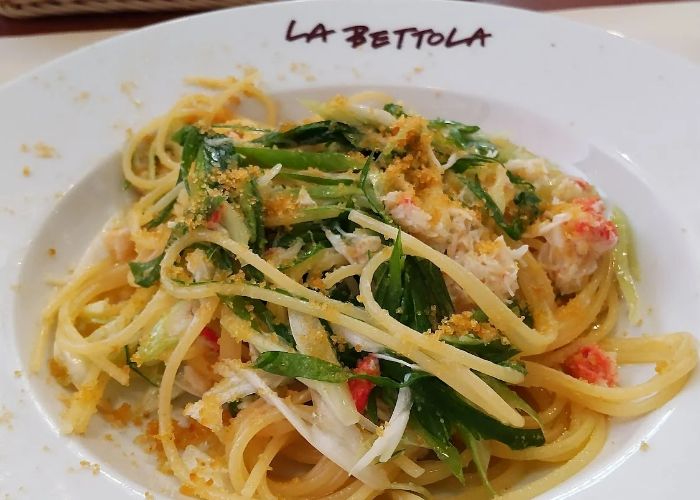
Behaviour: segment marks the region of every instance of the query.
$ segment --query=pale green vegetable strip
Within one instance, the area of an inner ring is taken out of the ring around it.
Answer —
[[[641,320],[638,294],[636,284],[639,274],[632,234],[629,222],[623,212],[618,208],[614,208],[612,219],[618,230],[618,240],[617,244],[613,250],[613,264],[620,289],[624,299],[628,307],[628,315],[629,321],[633,324],[639,324]]]

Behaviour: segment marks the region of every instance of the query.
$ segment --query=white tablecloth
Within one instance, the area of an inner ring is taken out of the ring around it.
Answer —
[[[700,65],[700,1],[649,4],[556,11],[552,14],[573,20],[598,26],[615,34],[643,41],[668,51],[674,52]],[[43,63],[76,49],[122,32],[114,30],[0,38],[0,84],[26,72]]]

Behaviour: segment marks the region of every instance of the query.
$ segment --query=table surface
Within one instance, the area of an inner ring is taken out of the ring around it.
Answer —
[[[91,14],[21,19],[11,19],[0,15],[0,37],[48,33],[136,28],[194,13],[190,12],[127,13],[113,14]],[[503,5],[534,10],[555,10],[631,4],[650,3],[656,0],[469,0],[473,1]],[[665,3],[674,3],[678,0],[661,0]]]
[[[44,63],[76,49],[123,32],[128,29],[184,15],[171,13],[167,14],[117,14],[101,16],[72,16],[68,18],[18,21],[0,18],[0,85]],[[639,3],[551,11],[552,14],[573,20],[598,26],[614,34],[642,41],[682,56],[700,65],[700,1],[681,2]],[[567,5],[608,3],[616,0],[567,0],[563,2],[551,0],[504,0],[491,3],[547,8],[563,4]],[[22,28],[18,28],[19,23],[28,23]]]

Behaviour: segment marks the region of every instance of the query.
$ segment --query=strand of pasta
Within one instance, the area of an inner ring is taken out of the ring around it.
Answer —
[[[445,479],[452,477],[453,473],[449,466],[443,461],[431,458],[426,460],[418,460],[417,465],[424,469],[424,473],[420,476],[414,479],[415,483],[423,486],[439,482]],[[472,454],[467,448],[460,453],[462,468],[465,469],[472,463]]]
[[[587,286],[565,305],[557,310],[555,314],[559,322],[558,335],[548,348],[549,350],[558,348],[569,343],[575,339],[593,323],[605,304],[608,292],[612,287],[614,278],[611,259],[605,256]]]
[[[531,482],[521,487],[510,491],[498,497],[499,500],[529,500],[561,483],[581,470],[593,460],[600,452],[605,444],[607,433],[607,423],[605,417],[598,414],[592,413],[590,418],[594,419],[593,432],[584,448],[575,456],[570,460],[553,471],[541,478]]]
[[[494,457],[515,460],[535,460],[545,462],[560,462],[569,460],[580,451],[594,430],[595,420],[591,417],[593,413],[587,409],[574,405],[571,410],[571,422],[569,428],[555,441],[539,447],[533,447],[520,450],[512,450],[501,443],[492,441],[489,446]]]
[[[179,174],[178,170],[174,169],[159,179],[141,177],[133,169],[134,154],[139,146],[146,140],[147,136],[157,131],[162,124],[163,118],[156,118],[129,139],[125,148],[122,158],[122,171],[125,179],[136,188],[143,191],[149,191],[157,187],[163,182],[170,182],[174,185]],[[152,163],[150,151],[149,152],[149,165]]]
[[[82,291],[69,299],[59,308],[56,326],[56,344],[59,348],[70,350],[71,341],[78,344],[87,344],[88,342],[80,333],[73,322],[84,304],[91,298],[125,284],[125,270],[118,266],[112,269],[104,275],[102,280],[91,284]],[[128,385],[129,375],[123,368],[116,365],[109,359],[106,353],[87,352],[83,354],[89,361],[123,385]]]
[[[523,385],[543,387],[556,392],[567,393],[569,398],[581,404],[597,411],[616,416],[635,416],[651,411],[667,400],[681,388],[684,381],[697,364],[697,357],[691,336],[682,334],[671,334],[662,338],[676,346],[676,353],[671,359],[659,359],[668,365],[662,372],[655,375],[648,381],[631,387],[609,387],[597,386],[571,377],[557,370],[531,362],[526,362],[528,373]]]
[[[261,409],[268,411],[254,410],[250,413],[254,414],[255,418],[245,418],[245,426],[237,422],[236,431],[232,438],[228,460],[228,477],[235,490],[245,496],[250,496],[243,492],[251,473],[247,469],[244,460],[244,452],[250,441],[263,429],[269,425],[284,419],[284,416],[273,408],[264,405]]]
[[[258,459],[250,473],[245,485],[241,492],[243,496],[252,498],[254,493],[258,490],[259,486],[268,470],[270,464],[281,448],[285,446],[291,437],[291,431],[284,434],[277,435],[269,441],[262,454],[260,454]]]
[[[315,305],[274,291],[242,283],[226,284],[209,284],[197,286],[180,286],[163,273],[161,279],[162,285],[174,296],[185,299],[203,298],[217,295],[240,295],[273,303],[345,326],[355,331],[362,331],[364,336],[414,360],[422,369],[438,377],[466,398],[472,400],[490,414],[505,422],[521,423],[521,416],[516,413],[518,418],[513,418],[511,414],[514,410],[508,406],[510,411],[500,411],[499,396],[494,393],[496,401],[486,397],[492,394],[475,394],[474,387],[468,377],[461,377],[459,373],[451,369],[449,364],[431,357],[419,351],[415,346],[407,345],[400,336],[392,335],[361,321],[333,310]]]
[[[166,275],[168,269],[172,266],[182,250],[198,242],[206,242],[213,243],[233,253],[242,264],[251,265],[261,272],[276,285],[295,295],[316,303],[331,307],[345,314],[366,322],[371,321],[370,316],[363,310],[351,304],[347,304],[327,297],[304,286],[283,273],[246,247],[236,242],[222,233],[204,230],[198,230],[187,234],[176,241],[167,250],[161,263],[161,274]],[[170,281],[171,287],[174,282]]]
[[[82,385],[76,392],[72,394],[66,411],[62,416],[61,427],[61,431],[65,434],[84,434],[91,418],[97,411],[97,405],[103,395],[107,383],[109,379],[98,367],[92,366],[87,377],[87,382]]]
[[[355,264],[349,264],[335,269],[324,276],[322,280],[323,284],[326,289],[329,289],[341,281],[349,277],[360,274],[363,268],[362,264],[357,263]]]
[[[280,497],[288,497],[307,498],[315,496],[324,497],[331,494],[341,488],[343,484],[348,483],[348,473],[324,456],[322,456],[320,460],[315,463],[313,467],[301,476],[298,476],[288,481],[277,481],[268,479],[268,483],[271,491]],[[350,484],[354,485],[358,488],[363,484],[362,482],[350,477]]]
[[[176,477],[184,484],[189,484],[193,483],[188,470],[181,458],[175,444],[172,426],[171,407],[172,394],[176,374],[183,360],[188,349],[212,317],[218,304],[218,300],[214,297],[202,301],[192,321],[169,356],[165,364],[165,370],[161,379],[158,402],[158,412],[159,438],[169,465]],[[219,497],[217,489],[207,485],[199,484],[199,491],[206,492],[208,496]],[[236,495],[234,498],[243,498]],[[228,496],[223,492],[223,497]]]
[[[375,301],[371,289],[371,285],[373,277],[380,265],[388,260],[392,250],[386,247],[381,251],[376,253],[364,267],[360,277],[360,288],[362,300],[365,308],[376,321],[381,326],[397,335],[401,336],[403,340],[414,344],[426,350],[428,354],[439,355],[444,357],[446,361],[454,362],[469,369],[474,369],[510,383],[520,383],[523,379],[522,374],[510,368],[501,366],[467,352],[458,349],[448,344],[441,342],[436,338],[418,332],[402,324],[394,318]]]
[[[430,341],[430,337],[419,333],[396,320],[374,300],[371,289],[372,278],[378,267],[388,259],[391,252],[391,248],[385,248],[373,256],[367,264],[360,277],[360,287],[362,299],[365,307],[381,326],[406,340],[420,346],[426,350],[428,355],[438,354],[446,360],[458,361],[468,369],[460,373],[454,373],[458,377],[463,377],[472,388],[469,394],[463,394],[466,398],[500,420],[514,426],[521,427],[524,423],[524,419],[489,386],[470,370],[475,369],[492,376],[510,381],[520,381],[518,377],[512,377],[514,371],[457,349],[434,338]]]
[[[85,282],[107,269],[112,263],[105,261],[88,267],[82,272],[76,276],[57,292],[42,312],[41,327],[39,337],[33,350],[30,362],[30,370],[34,373],[38,372],[42,363],[42,358],[47,351],[47,346],[48,340],[52,332],[52,328],[56,320],[58,310],[68,297],[75,294]]]
[[[545,270],[529,250],[522,258],[522,264],[518,272],[518,282],[520,291],[523,295],[533,317],[535,325],[538,331],[558,331],[558,323],[555,317],[555,311],[556,307],[554,290]]]
[[[113,332],[104,338],[92,341],[81,337],[82,341],[74,342],[66,341],[65,346],[73,352],[88,355],[90,354],[107,353],[117,348],[121,348],[135,341],[142,329],[156,322],[163,314],[167,310],[174,304],[174,299],[166,293],[159,290],[151,299],[143,309],[125,328],[118,332]]]
[[[524,477],[527,472],[527,462],[519,461],[513,461],[507,463],[506,467],[498,474],[493,477],[489,476],[492,487],[497,491],[507,491],[512,488]],[[474,484],[480,486],[473,486],[466,489],[462,494],[469,495],[470,500],[491,500],[494,496],[482,485],[480,485],[480,478],[476,477],[470,477],[469,484]],[[460,498],[458,494],[451,498]]]
[[[402,245],[405,252],[417,256],[430,260],[458,284],[487,315],[492,323],[508,337],[511,342],[525,354],[531,354],[543,352],[555,337],[552,332],[544,334],[531,329],[526,325],[485,285],[480,281],[469,271],[449,257],[433,249],[416,238],[404,233],[402,237]],[[398,234],[398,229],[371,218],[353,209],[350,213],[349,219],[361,226],[381,234],[386,238],[395,239]]]
[[[616,287],[610,287],[606,301],[606,308],[605,317],[586,334],[557,349],[538,356],[532,360],[545,365],[550,366],[562,363],[570,356],[586,345],[597,344],[611,333],[617,323],[619,311],[619,299]]]

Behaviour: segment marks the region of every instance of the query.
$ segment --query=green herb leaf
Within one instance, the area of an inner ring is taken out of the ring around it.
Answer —
[[[172,229],[168,240],[166,244],[166,248],[171,246],[176,240],[187,234],[188,230],[188,226],[183,222],[178,222]]]
[[[358,170],[362,167],[362,162],[341,153],[333,152],[308,152],[260,147],[238,147],[237,151],[241,156],[238,163],[243,166],[254,165],[264,168],[271,168],[278,164],[288,169],[295,170],[303,170],[314,168],[326,172],[344,172]]]
[[[202,135],[198,129],[191,125],[185,125],[173,135],[173,140],[182,146],[180,169],[178,183],[187,179],[189,170],[197,155],[202,142]]]
[[[539,207],[540,199],[536,194],[533,186],[529,183],[509,172],[507,172],[509,178],[515,187],[519,190],[514,197],[514,202],[516,209],[515,213],[510,217],[511,221],[507,220],[505,215],[499,208],[492,198],[483,188],[479,180],[476,176],[469,178],[463,178],[466,185],[475,197],[482,201],[489,214],[497,225],[511,238],[518,241],[527,227],[538,217],[541,212]]]
[[[478,126],[462,124],[464,123],[449,120],[435,119],[428,122],[428,127],[439,132],[456,146],[465,150],[469,148],[474,142],[472,135],[481,130]]]
[[[458,478],[461,473],[461,463],[456,463],[449,441],[451,435],[462,430],[459,426],[463,426],[477,439],[493,439],[501,442],[513,449],[522,449],[533,446],[540,446],[544,444],[544,436],[541,429],[525,429],[510,427],[481,412],[443,382],[434,377],[427,377],[416,381],[411,386],[414,403],[412,411],[412,422],[419,424],[418,429],[434,449],[440,458],[448,464]],[[398,381],[409,372],[408,368],[397,363],[381,361],[382,374]],[[442,430],[443,423],[447,431]]]
[[[424,391],[418,391],[412,390],[414,403],[411,410],[410,422],[433,450],[439,459],[447,464],[451,472],[462,484],[464,483],[463,466],[460,453],[450,440],[452,432],[452,423],[447,413],[443,412],[441,408],[435,408],[429,395]]]
[[[267,331],[277,335],[290,345],[295,347],[296,343],[289,327],[289,326],[277,322],[274,316],[266,306],[264,302],[259,300],[240,296],[231,296],[219,295],[220,300],[233,312],[242,319],[249,321],[252,327],[259,331]]]
[[[160,265],[164,255],[163,253],[157,257],[149,261],[143,262],[130,262],[129,265],[131,272],[134,278],[134,282],[141,287],[147,288],[153,285],[160,280]]]
[[[146,382],[155,387],[159,387],[159,383],[157,383],[152,380],[141,371],[138,367],[135,362],[131,360],[128,344],[124,346],[125,357],[126,363],[130,370],[131,370],[145,380]]]
[[[354,181],[348,178],[328,177],[323,177],[316,175],[306,174],[294,172],[289,172],[281,171],[276,177],[276,179],[283,180],[289,180],[301,182],[314,185],[351,185]]]
[[[453,165],[450,169],[453,172],[460,174],[483,165],[491,163],[495,161],[494,158],[478,154],[474,154],[465,157],[459,158]]]
[[[368,156],[362,169],[359,181],[359,186],[366,198],[372,211],[380,217],[385,223],[393,224],[393,221],[386,211],[384,205],[379,198],[374,187],[374,186],[369,178],[369,173],[372,160],[371,155]]]
[[[306,145],[324,144],[335,143],[353,149],[357,148],[361,137],[359,130],[345,123],[328,120],[298,126],[283,132],[276,131],[270,132],[252,141],[261,144],[267,147],[275,146],[281,148],[288,148]]]
[[[530,405],[504,383],[492,377],[482,374],[478,375],[507,403],[514,408],[524,412],[535,420],[542,430],[543,426],[538,414]]]
[[[320,381],[334,383],[343,383],[350,379],[351,373],[344,367],[313,357],[295,353],[286,353],[279,351],[269,351],[261,353],[253,365],[256,368],[275,374],[290,377],[300,377]]]
[[[436,266],[429,261],[412,256],[403,256],[401,244],[401,235],[400,231],[394,244],[391,256],[388,262],[379,267],[373,281],[373,293],[377,302],[401,323],[417,331],[422,332],[436,328],[443,319],[454,313],[454,308],[441,272]]]
[[[168,219],[171,213],[176,202],[176,200],[173,200],[157,214],[152,220],[145,224],[144,228],[150,229],[154,229]]]
[[[467,333],[457,337],[446,337],[441,340],[459,349],[495,363],[500,363],[508,360],[519,353],[520,351],[509,343],[506,343],[502,337],[496,337],[495,339],[488,341],[483,340],[472,333]]]
[[[194,249],[199,249],[203,250],[208,261],[218,268],[232,272],[237,271],[240,267],[240,266],[237,260],[223,248],[215,244],[207,242],[199,242],[187,248]]]
[[[255,179],[250,179],[244,184],[239,201],[239,206],[243,214],[245,223],[250,233],[250,246],[256,253],[261,254],[265,249],[266,242],[263,219],[263,202],[257,187],[257,183]]]
[[[208,182],[207,176],[214,169],[227,170],[231,165],[236,163],[237,156],[235,147],[232,140],[228,136],[211,132],[204,132],[191,125],[186,125],[180,129],[173,135],[173,139],[182,146],[180,169],[178,182],[184,181],[187,191],[191,192],[199,183]],[[190,173],[193,163],[196,169],[194,179],[190,178]]]
[[[372,389],[368,398],[368,402],[366,408],[366,414],[368,419],[376,425],[380,424],[379,423],[379,418],[377,412],[377,397],[379,389],[376,387]]]
[[[253,366],[273,374],[296,378],[302,378],[333,383],[342,383],[352,379],[361,379],[370,381],[378,386],[396,389],[413,385],[417,381],[433,376],[428,373],[417,371],[410,371],[400,382],[388,377],[352,373],[347,367],[334,364],[318,358],[297,353],[292,353],[277,351],[269,351],[260,354]]]
[[[389,113],[396,118],[399,118],[404,116],[408,116],[404,109],[401,105],[394,103],[388,103],[383,106],[383,110]]]
[[[484,461],[484,456],[486,452],[483,443],[474,437],[474,436],[469,430],[467,426],[462,423],[457,423],[457,429],[463,441],[470,449],[472,456],[472,460],[483,483],[491,495],[495,496],[496,493],[488,478],[487,471],[487,465]]]

